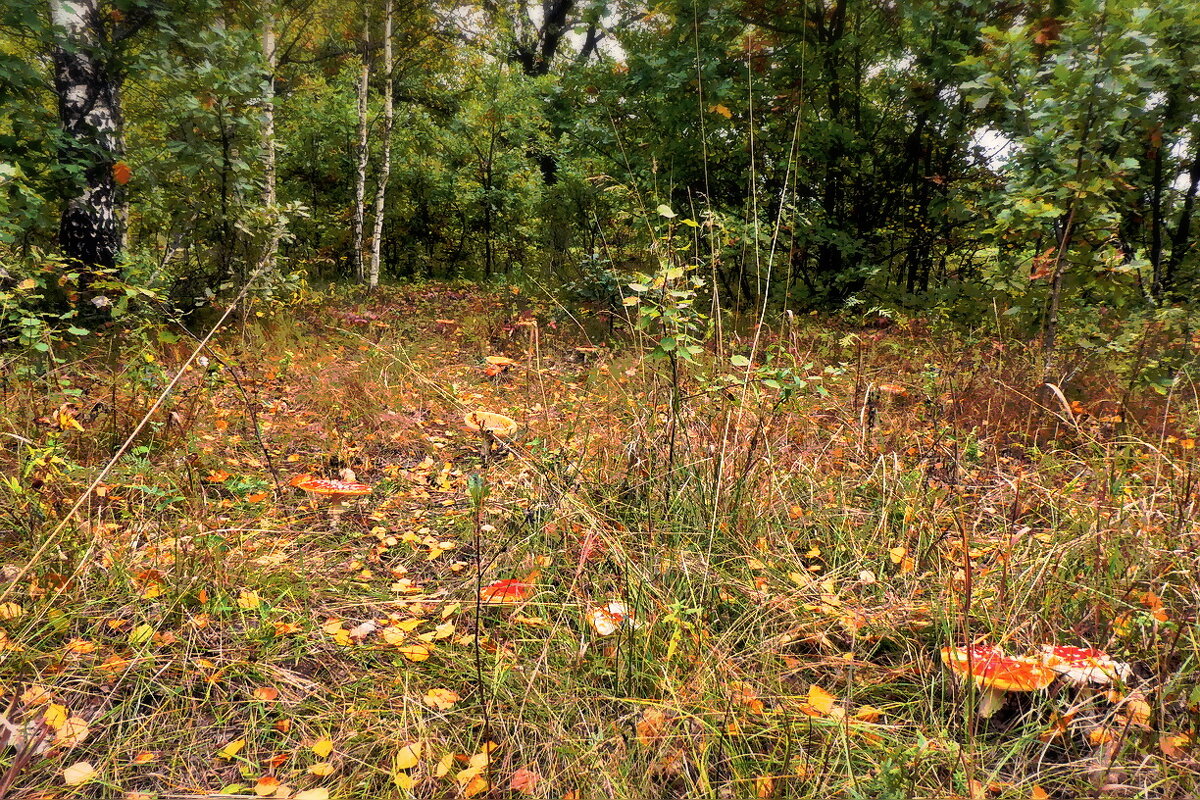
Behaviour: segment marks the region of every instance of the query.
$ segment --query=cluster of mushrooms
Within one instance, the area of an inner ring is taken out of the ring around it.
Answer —
[[[1041,644],[1038,656],[1009,656],[993,645],[976,644],[965,647],[948,646],[941,650],[942,661],[960,680],[973,683],[982,694],[977,714],[984,718],[991,717],[1003,704],[1005,695],[1010,692],[1030,692],[1045,689],[1059,677],[1076,686],[1101,686],[1128,680],[1132,675],[1132,669],[1127,663],[1116,661],[1098,649]]]

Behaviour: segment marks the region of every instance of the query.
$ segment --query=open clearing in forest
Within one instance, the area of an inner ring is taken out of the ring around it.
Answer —
[[[217,335],[77,511],[71,508],[193,351],[187,337],[142,350],[78,353],[47,377],[5,377],[0,606],[0,690],[5,698],[0,785],[22,797],[234,795],[283,798],[478,797],[1192,797],[1195,790],[1197,535],[1193,396],[1144,396],[1097,368],[1040,405],[1031,388],[1039,359],[1019,344],[930,335],[919,326],[804,319],[778,330],[732,335],[674,378],[621,325],[611,338],[512,292],[431,284],[302,307],[291,324],[250,316]],[[939,648],[980,640],[1020,655],[1046,643],[1099,647],[1133,669],[1109,691],[1056,682],[1043,691],[1011,696],[991,719],[978,716],[979,696],[942,667]],[[299,474],[370,484],[371,494],[337,503],[288,485]],[[482,410],[512,417],[517,433],[500,441],[466,429],[463,415]],[[504,604],[491,583],[522,581]]]

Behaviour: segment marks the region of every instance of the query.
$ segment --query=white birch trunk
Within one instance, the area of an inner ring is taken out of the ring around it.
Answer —
[[[379,282],[383,225],[384,219],[386,190],[390,174],[391,137],[394,123],[393,95],[392,0],[385,0],[384,11],[383,55],[385,75],[384,90],[384,121],[382,149],[382,158],[375,200],[373,236],[368,284],[371,289],[375,289]]]
[[[357,159],[352,230],[352,246],[351,262],[354,273],[358,280],[363,281],[367,278],[363,259],[364,249],[365,195],[368,157],[368,120],[367,116],[369,77],[370,5],[364,0],[363,9],[363,23],[362,60],[357,90],[358,138],[356,155]]]
[[[83,187],[68,199],[60,220],[59,241],[65,257],[92,266],[110,267],[115,264],[123,239],[114,166],[120,157],[119,86],[105,70],[102,55],[102,21],[97,8],[97,0],[49,0],[50,17],[55,29],[54,80],[61,126],[68,139],[59,157],[65,162],[83,165]]]

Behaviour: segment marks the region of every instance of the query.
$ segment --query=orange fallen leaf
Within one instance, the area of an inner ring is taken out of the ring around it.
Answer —
[[[275,776],[264,776],[257,779],[253,792],[260,797],[267,797],[274,794],[281,782]]]
[[[273,701],[277,699],[280,693],[277,688],[265,686],[256,688],[253,693],[254,699],[262,701]]]

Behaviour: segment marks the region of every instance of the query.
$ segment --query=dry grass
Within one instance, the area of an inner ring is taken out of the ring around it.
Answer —
[[[771,334],[763,341],[829,372],[788,402],[762,388],[684,377],[677,404],[662,370],[628,343],[606,342],[598,356],[577,352],[578,331],[520,326],[514,297],[428,286],[300,313],[301,321],[238,326],[221,335],[207,367],[194,365],[145,433],[75,516],[65,514],[188,352],[182,345],[82,355],[62,372],[69,386],[9,373],[4,386],[3,599],[0,682],[11,727],[0,757],[0,784],[23,796],[253,794],[276,778],[293,792],[325,787],[335,798],[504,796],[518,768],[541,776],[531,794],[542,797],[1016,797],[1189,797],[1195,795],[1196,525],[1195,398],[1131,392],[1110,373],[1087,374],[1071,411],[1031,398],[1036,359],[1014,342],[971,341],[903,326],[858,329],[813,320]],[[1123,702],[1062,686],[1013,700],[989,722],[972,714],[976,700],[946,677],[937,649],[978,638],[1020,651],[1042,642],[1096,645],[1136,666]],[[299,471],[336,477],[347,468],[377,491],[338,518],[285,485]],[[523,432],[489,456],[459,420],[475,407],[513,415]],[[520,607],[475,607],[476,582],[533,576],[538,592]],[[589,608],[617,598],[632,606],[641,625],[602,639],[584,622]],[[85,760],[98,770],[94,782],[67,789],[62,769]],[[522,366],[489,379],[480,359],[500,351]],[[490,741],[499,745],[473,783],[470,759]],[[426,697],[435,688],[460,696],[446,709]],[[1131,713],[1127,697],[1147,699],[1150,719]],[[411,743],[422,743],[417,765],[402,769]],[[718,364],[747,344],[730,336]],[[334,749],[324,757],[311,748],[328,737]]]

